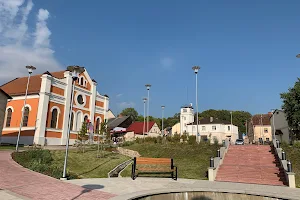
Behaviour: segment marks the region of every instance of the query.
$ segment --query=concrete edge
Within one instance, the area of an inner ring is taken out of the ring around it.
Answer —
[[[156,195],[169,193],[173,193],[194,192],[213,192],[226,193],[243,194],[250,195],[267,197],[274,198],[288,199],[292,200],[296,200],[299,198],[294,198],[292,197],[288,194],[283,195],[276,193],[276,191],[272,192],[262,191],[253,190],[249,189],[229,189],[211,188],[207,188],[196,187],[192,188],[169,188],[150,190],[141,191],[118,196],[112,198],[109,200],[134,200],[134,199],[143,197],[151,195]]]
[[[121,163],[108,172],[108,178],[112,178],[110,176],[111,172],[115,171],[117,168],[125,163],[126,163],[132,160],[133,159],[128,159],[130,160],[127,160]],[[129,165],[127,164],[125,168],[124,169]],[[118,175],[119,177],[119,173],[120,173],[119,171]]]

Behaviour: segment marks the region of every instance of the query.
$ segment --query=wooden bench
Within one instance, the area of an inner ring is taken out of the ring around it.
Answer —
[[[153,173],[160,174],[171,174],[171,178],[175,180],[177,180],[177,168],[178,167],[174,166],[173,159],[171,158],[154,158],[138,157],[134,157],[132,166],[132,170],[131,177],[134,181],[138,175],[142,173],[147,174]]]

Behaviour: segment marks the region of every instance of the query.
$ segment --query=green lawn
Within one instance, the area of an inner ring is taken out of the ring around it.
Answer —
[[[2,145],[4,146],[0,145],[0,150],[15,150],[16,146],[14,145],[15,146],[11,145]],[[20,150],[23,150],[25,148],[23,147],[19,147]]]
[[[71,178],[107,178],[109,171],[119,164],[129,159],[128,157],[115,153],[104,151],[104,157],[100,158],[97,158],[97,151],[90,149],[84,153],[73,150],[69,151],[67,171]],[[57,178],[60,178],[62,175],[65,151],[59,150],[52,151],[46,150],[31,150],[23,152],[14,153],[13,158],[20,164],[35,171]]]
[[[160,144],[147,143],[143,144],[134,144],[130,146],[124,147],[126,148],[137,151],[144,157],[153,157],[158,158],[162,157],[169,158],[174,158],[174,163],[178,168],[178,178],[201,179],[207,179],[207,170],[209,166],[209,160],[211,156],[216,156],[216,152],[219,146],[215,145],[210,145],[204,142],[202,143],[193,145],[187,144],[179,144],[181,143],[173,144],[170,143],[166,145]],[[121,176],[126,177],[130,176],[131,172],[131,164],[121,173]]]
[[[296,180],[296,185],[299,189],[300,185],[300,146],[298,145],[290,146],[286,144],[282,144],[282,147],[286,154],[288,160],[291,160],[292,165],[292,169],[296,174],[295,178]]]

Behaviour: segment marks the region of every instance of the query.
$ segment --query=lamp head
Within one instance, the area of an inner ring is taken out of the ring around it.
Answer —
[[[151,85],[149,84],[144,85],[146,86],[147,90],[150,90]]]
[[[163,105],[160,107],[163,109],[166,107]]]
[[[144,104],[147,100],[147,98],[143,98],[143,99]]]
[[[26,66],[27,69],[29,74],[31,74],[33,71],[34,70],[37,68],[33,66]]]
[[[300,54],[298,54],[297,53],[296,58],[300,58]]]
[[[80,67],[80,66],[75,65],[73,66],[68,66],[67,69],[68,71],[72,72],[72,77],[75,82],[78,78],[80,73],[82,73],[86,70],[85,69],[84,67]]]
[[[197,74],[200,69],[200,67],[199,66],[195,66],[191,68],[194,70],[195,74]]]

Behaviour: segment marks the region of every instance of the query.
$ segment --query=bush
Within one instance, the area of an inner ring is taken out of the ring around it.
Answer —
[[[188,144],[192,144],[190,145],[196,144],[196,136],[189,136],[188,139]]]
[[[213,139],[213,143],[216,145],[220,144],[219,143],[218,139],[216,138],[218,137],[214,137]]]
[[[136,142],[132,141],[125,141],[125,142],[120,145],[123,146],[130,146],[134,144]]]
[[[23,166],[30,169],[31,170],[56,178],[61,178],[62,176],[62,168],[51,166],[53,161],[52,155],[51,154],[49,150],[35,149],[34,149],[22,152],[14,152],[12,155],[13,159],[18,163]],[[78,178],[78,176],[74,174],[69,174],[69,177]]]

